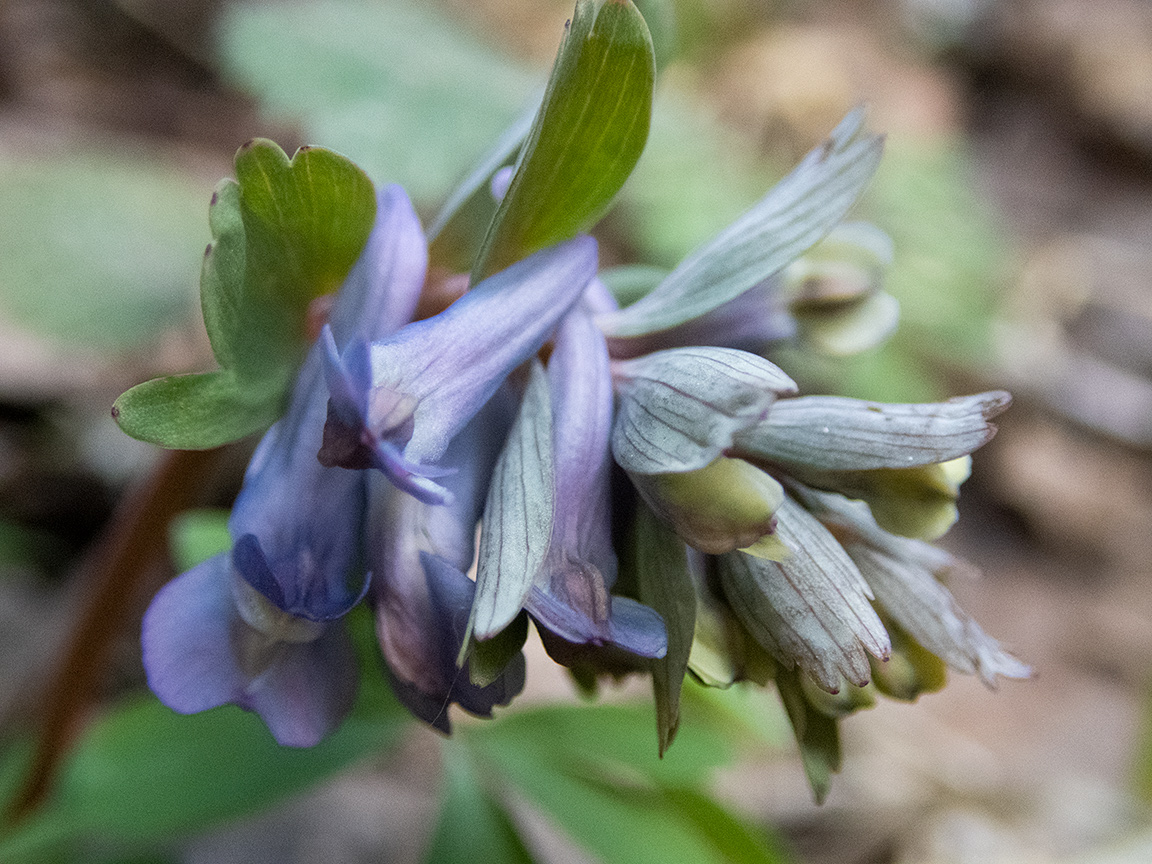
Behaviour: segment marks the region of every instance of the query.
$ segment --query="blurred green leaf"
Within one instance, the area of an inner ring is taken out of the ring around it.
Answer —
[[[577,844],[608,864],[660,864],[724,862],[778,862],[786,860],[761,838],[701,792],[710,771],[730,758],[721,731],[686,725],[681,733],[682,743],[664,761],[656,758],[650,743],[650,712],[622,706],[554,707],[506,716],[497,723],[466,729],[465,742],[475,753],[486,784],[506,786],[552,820]]]
[[[113,152],[83,151],[4,160],[0,168],[0,306],[19,323],[61,342],[112,351],[136,347],[156,338],[161,329],[187,321],[193,307],[196,253],[201,246],[204,191],[193,178],[170,164]]]
[[[505,811],[483,787],[466,749],[447,739],[444,743],[442,802],[440,812],[429,850],[424,860],[430,864],[473,864],[477,862],[492,862],[496,864],[530,864],[534,861]]]
[[[205,325],[221,370],[197,375],[175,376],[146,382],[122,395],[112,408],[123,430],[134,437],[176,449],[205,449],[227,443],[268,427],[281,413],[284,396],[309,343],[307,321],[310,302],[337,289],[362,250],[374,221],[376,204],[371,180],[349,160],[324,148],[301,147],[291,160],[274,142],[257,138],[240,148],[235,159],[236,181],[223,180],[214,193],[208,217],[214,238],[205,253],[201,282],[201,301]]]
[[[377,183],[400,182],[416,202],[435,201],[446,194],[522,109],[543,76],[536,77],[468,34],[432,5],[389,0],[319,0],[315,2],[278,3],[248,2],[229,4],[221,21],[219,45],[227,75],[258,98],[265,112],[274,119],[301,122],[308,137],[341,151],[364,167]]]
[[[644,148],[649,130],[656,63],[647,26],[631,0],[607,0],[598,9],[593,0],[579,0],[550,76],[544,100],[507,191],[496,213],[473,270],[474,282],[546,247],[569,238],[593,225],[603,214],[631,172]]]
[[[50,804],[11,833],[0,836],[0,862],[22,862],[44,852],[94,842],[146,847],[260,810],[335,773],[366,754],[394,744],[409,718],[384,686],[374,658],[362,657],[362,685],[354,712],[337,732],[313,749],[280,748],[257,716],[230,705],[191,716],[178,715],[151,697],[140,696],[128,698],[87,728],[63,769]],[[355,629],[371,632],[370,614],[359,609],[352,615]]]
[[[177,571],[185,571],[214,556],[231,548],[232,542],[228,529],[229,511],[224,509],[199,509],[183,512],[170,523],[169,530],[173,561]]]

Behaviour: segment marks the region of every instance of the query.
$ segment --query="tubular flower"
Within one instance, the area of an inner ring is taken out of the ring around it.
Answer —
[[[150,684],[167,704],[186,713],[230,701],[259,712],[282,743],[311,744],[335,727],[350,706],[357,677],[341,618],[366,595],[393,690],[414,715],[447,733],[450,703],[486,717],[524,687],[523,641],[531,618],[551,654],[581,677],[645,670],[654,677],[662,750],[675,735],[680,688],[687,672],[705,685],[776,681],[819,797],[839,762],[836,721],[884,693],[904,699],[941,686],[944,665],[987,681],[1030,674],[961,610],[941,580],[962,563],[926,543],[949,528],[970,453],[989,440],[1009,395],[993,392],[925,405],[888,405],[830,396],[799,396],[797,384],[766,356],[778,342],[799,337],[837,351],[871,344],[888,333],[892,305],[879,287],[887,240],[871,227],[850,226],[814,248],[852,202],[880,154],[856,113],[760,203],[632,303],[620,307],[598,277],[597,242],[584,235],[540,251],[474,285],[437,316],[412,322],[426,278],[427,242],[404,194],[394,187],[382,193],[376,226],[300,373],[289,411],[257,448],[231,519],[232,550],[182,575],[160,592],[144,620],[144,649]]]

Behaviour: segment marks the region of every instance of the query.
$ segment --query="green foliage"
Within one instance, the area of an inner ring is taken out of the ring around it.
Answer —
[[[440,813],[426,859],[429,864],[472,864],[476,862],[499,862],[503,864],[530,864],[534,860],[525,846],[509,816],[498,801],[481,783],[467,748],[454,741],[446,741],[444,747],[442,800]]]
[[[474,282],[530,254],[586,230],[602,216],[638,161],[648,136],[655,74],[653,47],[644,19],[630,0],[608,0],[597,9],[593,0],[579,0],[557,57],[542,105],[507,191],[492,222],[473,271]]]
[[[310,302],[338,288],[365,244],[375,216],[375,198],[369,178],[346,158],[324,148],[301,148],[291,160],[275,143],[258,138],[240,148],[235,159],[236,181],[222,180],[214,195],[208,218],[214,239],[206,251],[201,278],[201,302],[206,327],[220,371],[155,379],[128,390],[112,408],[123,430],[134,437],[175,449],[204,449],[224,444],[268,427],[281,414],[285,393],[309,343],[307,315]]]
[[[203,191],[193,179],[173,165],[110,151],[88,150],[5,160],[0,167],[0,305],[15,321],[63,343],[105,350],[136,348],[155,338],[161,329],[185,321],[191,310],[198,238],[205,235],[201,220]]]
[[[475,760],[475,780],[489,790],[506,790],[502,796],[489,791],[489,801],[522,799],[555,823],[571,841],[607,864],[739,862],[779,862],[788,860],[777,846],[716,803],[701,788],[710,771],[725,763],[731,756],[723,731],[688,723],[680,733],[684,743],[660,761],[652,750],[649,711],[623,706],[591,707],[551,707],[509,715],[498,722],[461,730],[461,740]]]
[[[354,159],[379,183],[400,182],[416,202],[434,201],[445,196],[468,168],[484,153],[523,107],[540,79],[465,33],[431,5],[389,0],[321,0],[288,4],[251,2],[229,4],[220,27],[220,53],[227,75],[254,94],[269,117],[301,123],[309,139],[323,142]]]
[[[0,860],[7,862],[35,861],[92,844],[145,850],[221,822],[253,813],[308,787],[365,755],[393,745],[410,719],[384,686],[372,659],[364,658],[366,673],[353,714],[335,734],[313,749],[280,748],[257,716],[229,706],[190,716],[177,715],[151,697],[130,697],[93,723],[85,732],[65,766],[51,802],[34,817],[0,839]],[[371,621],[363,609],[352,622],[371,636]]]
[[[188,510],[175,518],[169,527],[170,543],[174,565],[177,571],[185,571],[221,552],[230,550],[232,543],[228,530],[229,511],[221,509]]]

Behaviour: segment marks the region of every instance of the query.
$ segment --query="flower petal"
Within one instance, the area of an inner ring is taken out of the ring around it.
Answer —
[[[356,565],[362,553],[362,524],[366,503],[366,487],[362,474],[322,466],[316,460],[326,412],[327,394],[320,372],[319,348],[315,345],[299,375],[289,415],[271,428],[253,455],[228,525],[235,542],[233,564],[252,586],[284,611],[313,620],[328,620],[343,615],[363,597],[367,576]]]
[[[667,329],[703,314],[736,297],[771,276],[816,243],[840,221],[868,183],[880,160],[882,139],[862,134],[864,111],[859,108],[848,114],[822,145],[809,153],[798,166],[746,213],[711,240],[689,254],[657,288],[636,303],[601,319],[600,325],[609,336],[634,336]]]
[[[485,506],[478,561],[475,598],[469,622],[469,633],[480,639],[490,639],[506,627],[519,613],[548,552],[554,517],[554,483],[551,410],[547,377],[539,363],[534,361],[519,413],[495,467]]]
[[[850,531],[843,545],[876,595],[876,599],[887,614],[921,645],[961,672],[978,674],[986,684],[993,687],[997,675],[1012,678],[1028,678],[1032,672],[1029,668],[1003,650],[997,641],[987,635],[973,618],[962,609],[937,575],[964,565],[948,553],[920,541],[891,535],[880,528],[864,505],[833,495],[806,491],[807,500],[820,509],[816,513],[823,521]]]
[[[376,221],[365,247],[341,288],[331,313],[330,324],[337,345],[345,346],[355,338],[371,340],[383,338],[411,321],[425,280],[428,254],[419,219],[403,189],[393,183],[378,192]]]
[[[438,316],[405,326],[391,338],[370,345],[371,386],[365,389],[354,367],[328,357],[329,377],[339,377],[344,382],[331,390],[343,394],[325,438],[324,462],[364,468],[363,459],[350,464],[340,460],[368,449],[376,454],[373,461],[393,480],[418,494],[422,484],[412,477],[430,478],[436,473],[428,467],[442,456],[450,441],[492,395],[510,372],[542,347],[560,319],[594,276],[597,262],[596,243],[591,237],[581,237],[538,253],[483,281]],[[434,500],[438,487],[431,483],[426,500]]]
[[[720,574],[724,592],[739,619],[759,643],[787,666],[798,665],[831,693],[838,691],[841,676],[862,687],[871,679],[866,651],[882,659],[888,655],[891,646],[886,632],[869,602],[871,592],[855,565],[825,527],[789,497],[778,511],[778,531],[794,553],[781,563],[734,552],[720,558]]]
[[[473,714],[488,717],[496,705],[508,705],[522,690],[525,682],[525,665],[523,655],[517,654],[494,681],[483,686],[472,683],[467,665],[458,669],[455,661],[465,635],[465,624],[475,591],[475,584],[462,573],[439,557],[422,552],[420,556],[429,604],[425,638],[434,650],[429,659],[435,663],[435,673],[414,682],[399,680],[390,664],[394,689],[397,696],[415,716],[446,733],[451,731],[447,707],[454,702]]]
[[[233,575],[226,552],[204,562],[168,583],[155,597],[144,617],[142,636],[144,662],[150,687],[163,703],[179,713],[194,713],[229,703],[259,713],[280,745],[311,747],[339,725],[352,706],[358,679],[356,658],[342,626],[326,626],[312,642],[287,642],[275,640],[247,625],[238,611],[232,591]]]
[[[252,680],[239,704],[260,714],[279,744],[286,746],[313,747],[337,728],[352,708],[358,684],[358,669],[353,645],[342,624],[329,625],[317,640],[306,643],[278,643],[279,655],[263,674]]]
[[[937,403],[909,404],[886,404],[833,396],[814,396],[783,399],[775,403],[764,420],[752,427],[736,432],[733,455],[786,466],[801,465],[817,469],[841,471],[914,467],[947,461],[971,453],[991,439],[996,430],[989,420],[1007,408],[1012,398],[1004,391],[993,391]]]
[[[703,347],[672,349],[612,364],[620,404],[611,440],[616,461],[629,473],[646,474],[681,472],[704,468],[732,445],[734,433],[759,423],[779,396],[796,392],[796,384],[772,363],[757,356],[733,349]]]
[[[243,626],[231,595],[229,555],[222,553],[204,562],[169,582],[155,595],[143,619],[142,638],[144,664],[150,688],[165,705],[180,713],[194,713],[235,701],[243,689],[245,679],[233,654],[231,634],[234,627]]]

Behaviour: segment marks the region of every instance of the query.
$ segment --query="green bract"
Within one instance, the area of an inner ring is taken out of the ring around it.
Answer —
[[[275,143],[259,138],[239,149],[235,160],[236,180],[224,180],[217,187],[208,216],[214,240],[207,248],[201,274],[201,301],[205,324],[220,370],[154,379],[125,392],[112,409],[122,429],[134,437],[174,449],[205,449],[225,444],[270,426],[282,412],[285,393],[310,341],[307,324],[308,309],[313,300],[338,288],[362,249],[375,217],[376,203],[370,179],[347,159],[323,148],[301,148],[291,160]]]
[[[655,72],[653,48],[645,21],[630,0],[609,0],[597,9],[592,0],[579,0],[561,47],[543,101],[507,192],[490,227],[473,270],[474,282],[536,251],[570,237],[594,224],[604,213],[639,158],[648,137]]]

